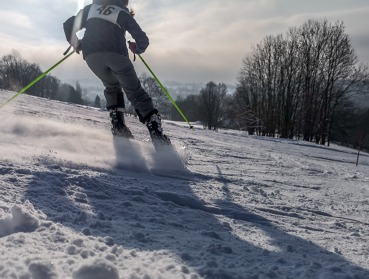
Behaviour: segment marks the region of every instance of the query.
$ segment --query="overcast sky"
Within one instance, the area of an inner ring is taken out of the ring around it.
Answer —
[[[249,53],[251,46],[257,44],[267,35],[285,33],[290,26],[299,26],[308,19],[327,19],[332,22],[343,21],[357,54],[362,62],[369,63],[369,0],[363,0],[197,0],[130,0],[130,7],[134,8],[137,21],[150,38],[150,46],[143,56],[159,78],[163,81],[196,82],[206,82],[211,81],[235,84],[244,57]],[[67,47],[62,26],[63,22],[85,5],[90,4],[92,0],[15,0],[11,1],[2,1],[0,11],[0,56],[17,52],[29,62],[39,64],[44,71],[62,58],[62,54]],[[91,74],[80,55],[74,55],[52,73],[64,82],[79,79],[82,84],[98,82],[96,77]],[[146,70],[138,59],[135,63],[138,74]]]

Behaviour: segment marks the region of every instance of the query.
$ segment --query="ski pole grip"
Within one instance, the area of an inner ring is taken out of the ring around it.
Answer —
[[[69,46],[65,52],[64,51],[63,56],[67,55],[67,54],[70,50],[72,46]]]

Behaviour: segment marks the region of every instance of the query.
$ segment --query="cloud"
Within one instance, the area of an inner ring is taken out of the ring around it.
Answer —
[[[2,39],[2,42],[5,42],[13,40],[18,40],[26,34],[33,31],[34,25],[31,19],[26,15],[17,12],[0,10],[0,26],[3,26],[0,30],[0,35]]]
[[[335,21],[342,17],[349,30],[356,30],[360,24],[357,20],[357,13],[369,5],[363,1],[358,1],[356,5],[360,8],[352,9],[353,5],[347,5],[346,1],[327,0],[323,3],[312,1],[305,3],[294,0],[288,0],[238,1],[234,0],[222,1],[215,0],[196,2],[196,6],[193,1],[182,1],[164,0],[159,2],[146,1],[141,5],[137,4],[137,19],[148,34],[151,40],[151,45],[147,53],[154,62],[159,64],[164,75],[172,74],[175,78],[204,80],[222,79],[228,82],[235,82],[242,59],[250,51],[251,45],[258,44],[266,35],[285,33],[289,27],[300,25],[310,18],[319,19],[325,18]],[[362,31],[358,37],[367,37]],[[361,22],[362,27],[366,25]]]
[[[173,80],[189,82],[205,82],[209,81],[235,83],[243,58],[250,52],[251,46],[257,44],[267,35],[285,33],[290,26],[298,26],[311,18],[317,19],[325,18],[331,21],[342,20],[362,62],[369,62],[367,27],[369,23],[369,3],[365,0],[348,1],[344,0],[305,1],[299,0],[186,0],[158,0],[154,1],[130,0],[130,6],[135,9],[137,21],[150,38],[150,45],[144,57],[162,80]],[[8,53],[15,49],[32,62],[39,63],[45,68],[58,60],[67,46],[62,26],[63,22],[81,7],[92,2],[91,0],[54,0],[47,3],[43,0],[14,0],[4,2],[0,11],[0,34],[2,42],[0,46],[0,55]],[[54,73],[59,75],[61,79],[75,78],[96,80],[79,55],[67,62],[66,70],[57,69]],[[134,63],[138,73],[147,71],[140,61]]]

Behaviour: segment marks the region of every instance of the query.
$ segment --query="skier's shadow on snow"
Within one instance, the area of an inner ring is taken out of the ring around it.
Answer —
[[[368,278],[369,271],[357,266],[338,254],[329,251],[307,240],[288,234],[271,221],[232,202],[230,192],[225,200],[218,200],[212,206],[199,199],[193,191],[193,187],[209,186],[209,181],[203,181],[194,173],[195,180],[169,178],[142,172],[132,172],[129,166],[118,164],[118,168],[104,172],[100,171],[98,176],[59,163],[53,164],[48,161],[45,165],[46,170],[42,172],[35,172],[27,188],[25,196],[36,208],[43,211],[50,220],[69,227],[82,235],[87,233],[94,237],[108,240],[106,246],[117,245],[133,251],[130,255],[140,261],[140,251],[169,251],[178,255],[177,266],[169,265],[165,268],[181,268],[181,262],[194,270],[204,278],[305,278],[324,275],[324,279],[343,278]],[[242,228],[255,231],[255,234],[266,234],[269,238],[268,248],[262,248],[263,243],[242,238]],[[187,274],[192,272],[187,268],[182,267],[182,273]],[[148,260],[143,256],[142,261]],[[344,273],[349,270],[349,275]]]

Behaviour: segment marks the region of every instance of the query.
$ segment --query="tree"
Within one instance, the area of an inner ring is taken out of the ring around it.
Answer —
[[[220,125],[221,128],[235,129],[239,129],[242,127],[241,126],[237,118],[237,112],[235,109],[236,105],[234,101],[234,99],[232,95],[227,94],[224,99],[222,103],[223,115]]]
[[[364,110],[362,109],[355,108],[351,102],[345,102],[344,105],[339,107],[339,113],[337,113],[336,120],[332,128],[331,138],[332,142],[351,147],[357,148],[359,143],[359,138],[362,131],[365,138],[362,148],[369,150],[369,109]]]
[[[82,97],[83,90],[80,85],[78,81],[77,80],[76,87],[75,89],[72,85],[65,83],[60,85],[57,92],[54,99],[65,102],[69,102],[77,104],[83,104],[83,100]]]
[[[177,98],[176,102],[178,106],[186,116],[189,121],[191,122],[198,121],[201,119],[199,106],[199,99],[197,95],[190,95],[183,99],[181,97]],[[174,106],[171,106],[171,115],[170,119],[172,120],[179,121],[183,121],[183,118]]]
[[[75,90],[74,87],[69,84],[63,83],[63,85],[62,83],[58,89],[57,93],[55,97],[55,99],[60,101],[67,102],[68,102],[73,98],[69,97],[75,94]]]
[[[260,43],[254,47],[251,54],[244,58],[235,97],[241,123],[245,123],[249,127],[256,125],[259,133],[270,136],[279,136],[289,138],[302,136],[304,140],[313,141],[324,144],[328,141],[336,113],[339,107],[358,85],[368,80],[368,72],[367,67],[360,64],[351,44],[342,22],[330,23],[325,20],[319,21],[310,20],[298,28],[290,28],[286,35],[268,36]]]
[[[96,97],[94,103],[94,107],[101,108],[101,100],[99,96],[100,95],[96,95]]]
[[[208,129],[212,129],[217,130],[219,127],[222,119],[224,115],[223,102],[227,92],[227,86],[224,84],[220,84],[216,85],[214,82],[210,82],[200,91],[199,100],[199,106],[201,118],[204,124]]]
[[[42,82],[42,86],[41,97],[45,98],[54,99],[55,99],[56,92],[57,92],[60,85],[60,81],[55,77],[48,75],[41,80]]]
[[[38,65],[29,63],[23,59],[18,55],[9,55],[3,56],[0,62],[0,83],[3,89],[15,91],[19,91],[40,75],[42,74],[42,72]],[[42,87],[42,83],[37,83],[25,92],[32,95],[41,96]]]
[[[69,95],[68,102],[71,102],[77,104],[83,104],[82,93],[83,91],[79,82],[77,80],[76,85],[76,87],[73,93]]]
[[[19,91],[33,81],[43,73],[39,66],[36,64],[32,64],[21,58],[20,54],[17,53],[3,56],[0,60],[0,88],[13,91]],[[36,96],[45,98],[56,99],[61,101],[70,102],[83,105],[84,101],[82,96],[83,90],[79,82],[77,81],[75,90],[70,84],[61,84],[57,78],[50,75],[46,75],[27,90],[25,93]]]
[[[159,84],[157,82],[153,77],[148,77],[144,72],[140,77],[141,84],[145,91],[149,94],[152,99],[155,108],[157,108],[160,112],[162,116],[168,115],[170,114],[171,104],[166,95],[163,91]]]

